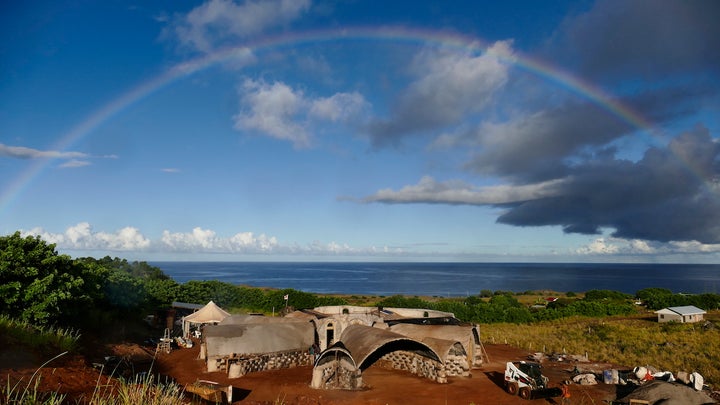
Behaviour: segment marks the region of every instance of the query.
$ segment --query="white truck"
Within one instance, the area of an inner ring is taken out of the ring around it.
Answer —
[[[518,395],[524,399],[529,399],[532,397],[538,397],[547,398],[560,396],[563,391],[559,388],[548,388],[549,379],[541,374],[541,367],[539,363],[519,361],[517,362],[507,362],[504,378],[507,392],[512,395]]]

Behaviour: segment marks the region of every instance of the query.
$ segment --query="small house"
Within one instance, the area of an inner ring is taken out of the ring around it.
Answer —
[[[703,316],[707,312],[694,306],[679,306],[677,307],[670,307],[664,308],[655,312],[658,316],[658,322],[661,323],[667,322],[690,323],[699,322],[703,320]]]

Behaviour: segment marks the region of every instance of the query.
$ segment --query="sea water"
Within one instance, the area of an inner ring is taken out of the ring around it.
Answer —
[[[720,264],[645,264],[531,263],[430,263],[300,262],[150,262],[181,284],[191,280],[213,280],[256,287],[290,288],[301,291],[325,294],[343,294],[388,296],[397,294],[413,296],[456,296],[477,295],[482,290],[500,290],[517,292],[534,291],[580,292],[595,289],[613,290],[633,294],[642,289],[653,287],[666,288],[676,293],[720,293]]]

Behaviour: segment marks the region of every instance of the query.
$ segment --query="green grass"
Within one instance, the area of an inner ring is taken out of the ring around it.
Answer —
[[[591,360],[611,363],[629,367],[651,365],[660,370],[698,372],[703,375],[707,382],[716,384],[720,383],[720,370],[716,369],[720,361],[720,328],[703,328],[702,323],[692,324],[661,324],[647,317],[609,317],[600,319],[579,317],[529,324],[492,324],[481,327],[481,337],[485,343],[506,343],[533,352],[579,354],[587,354]],[[716,321],[720,319],[720,313],[710,313],[708,318]]]
[[[179,405],[187,403],[184,398],[184,393],[181,387],[173,383],[165,384],[159,384],[155,381],[153,376],[149,374],[143,377],[134,378],[128,381],[118,380],[111,384],[104,385],[98,382],[91,397],[76,401],[80,404],[101,405],[135,405],[139,404],[152,405]],[[8,380],[7,386],[0,387],[0,403],[10,405],[58,405],[67,403],[65,395],[54,392],[41,392],[40,387],[40,378],[33,375],[28,384],[24,384],[20,381],[13,384]]]
[[[96,405],[131,405],[135,404],[158,405],[176,405],[185,404],[183,388],[173,383],[158,383],[153,375],[147,374],[144,376],[137,376],[129,380],[119,380],[117,384],[109,385],[97,385],[95,391],[89,401],[89,404]]]
[[[77,349],[80,336],[79,330],[53,327],[37,327],[26,322],[13,319],[4,315],[0,315],[0,334],[4,336],[6,341],[17,343],[26,347],[44,352],[73,351]]]

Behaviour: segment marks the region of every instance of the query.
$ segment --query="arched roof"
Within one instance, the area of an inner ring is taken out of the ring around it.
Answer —
[[[340,358],[346,358],[353,366],[357,368],[357,365],[350,352],[341,342],[337,342],[329,348],[324,351],[316,360],[314,366],[316,367],[326,363],[326,362],[334,360]]]
[[[429,325],[405,323],[399,323],[390,326],[390,330],[402,335],[418,339],[422,339],[425,337],[430,337],[440,339],[451,340],[469,343],[473,336],[473,325]]]
[[[439,362],[444,356],[440,356],[435,350],[425,343],[419,341],[387,330],[361,325],[349,325],[342,333],[340,340],[346,349],[351,355],[356,365],[361,369],[365,369],[376,361],[385,354],[398,350],[411,351]]]

